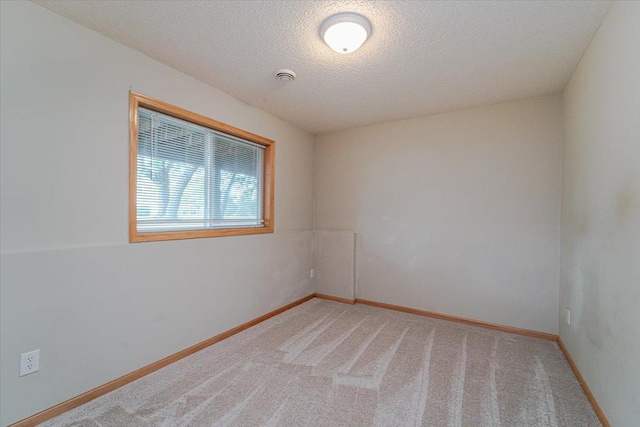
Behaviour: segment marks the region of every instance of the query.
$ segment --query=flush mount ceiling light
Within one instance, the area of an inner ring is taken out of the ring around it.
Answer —
[[[335,51],[342,54],[346,54],[351,53],[358,49],[367,39],[371,33],[371,23],[364,17],[355,13],[346,12],[334,15],[325,20],[321,26],[320,33],[323,40]]]

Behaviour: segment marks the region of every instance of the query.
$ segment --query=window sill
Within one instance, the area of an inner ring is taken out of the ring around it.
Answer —
[[[140,233],[136,231],[130,232],[129,242],[133,243],[159,241],[178,240],[215,237],[236,236],[242,235],[265,234],[274,233],[273,227],[248,228],[238,228],[222,229],[200,230],[180,231],[162,232],[156,232]]]

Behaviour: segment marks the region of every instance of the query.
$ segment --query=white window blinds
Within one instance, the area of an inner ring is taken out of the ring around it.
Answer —
[[[138,232],[148,232],[249,227],[263,227],[263,167],[264,147],[242,139],[144,108],[138,108],[138,138],[136,192],[136,215]]]

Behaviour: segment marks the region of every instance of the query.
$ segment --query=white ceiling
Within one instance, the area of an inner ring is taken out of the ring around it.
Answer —
[[[610,1],[461,1],[451,2],[431,1],[213,1],[209,2],[157,1],[35,1],[39,4],[221,90],[237,98],[315,134],[559,92],[565,85],[610,6]],[[318,36],[320,24],[330,15],[344,11],[357,12],[367,17],[373,25],[372,35],[361,49],[350,55],[341,55],[331,50]],[[294,82],[286,84],[275,80],[274,71],[289,67],[299,75]]]

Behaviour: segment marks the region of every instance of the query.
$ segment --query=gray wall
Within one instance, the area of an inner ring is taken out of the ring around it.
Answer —
[[[640,419],[640,11],[639,2],[615,2],[565,89],[564,96],[564,144],[562,210],[562,251],[560,293],[560,335],[612,426],[637,426]],[[568,306],[572,313],[570,326],[564,321],[564,311]]]
[[[557,333],[562,120],[560,95],[537,98],[322,135],[316,138],[315,174],[316,230],[349,230],[357,232],[356,297],[552,333]]]
[[[32,3],[28,2],[1,2],[1,233],[1,420],[3,426],[153,362],[313,292],[308,270],[313,267],[313,136]],[[128,94],[129,88],[276,141],[275,234],[182,241],[128,244]],[[41,349],[41,372],[18,378],[19,353]]]

